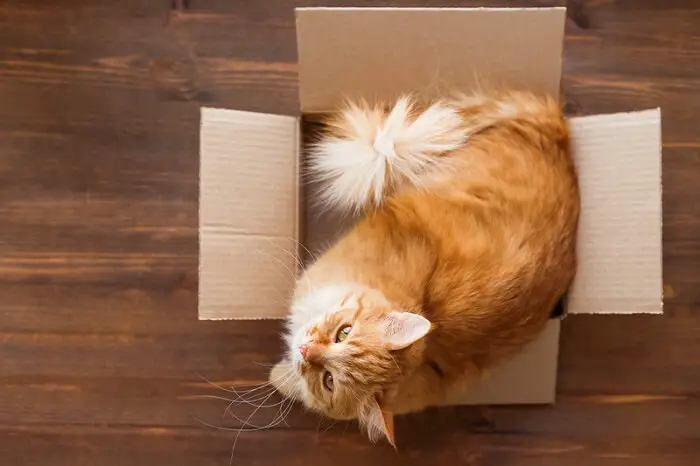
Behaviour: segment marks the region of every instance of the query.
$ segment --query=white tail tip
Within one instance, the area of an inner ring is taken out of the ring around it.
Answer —
[[[440,156],[461,146],[467,140],[467,131],[462,128],[462,120],[456,108],[443,104],[435,104],[420,113],[415,112],[416,105],[407,97],[402,97],[388,114],[378,106],[370,107],[351,104],[334,124],[334,131],[317,145],[312,152],[310,171],[315,180],[321,184],[321,201],[328,207],[338,207],[344,210],[360,211],[368,205],[378,205],[397,188],[408,183],[414,186],[420,186],[422,176],[430,167],[439,162]]]

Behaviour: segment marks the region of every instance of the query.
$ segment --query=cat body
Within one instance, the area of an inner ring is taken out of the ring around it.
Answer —
[[[312,162],[313,173],[325,184],[324,199],[334,207],[363,212],[357,224],[304,271],[297,283],[285,338],[287,354],[271,373],[271,380],[285,396],[298,398],[309,408],[336,419],[359,419],[374,440],[384,434],[393,445],[393,416],[445,403],[496,365],[514,355],[542,332],[554,307],[570,285],[575,271],[575,236],[579,212],[579,192],[570,151],[568,127],[555,100],[526,93],[508,93],[493,97],[476,95],[424,106],[401,98],[391,110],[354,103],[328,121],[329,133],[317,147]]]

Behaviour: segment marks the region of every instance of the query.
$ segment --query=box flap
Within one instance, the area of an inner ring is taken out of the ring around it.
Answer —
[[[448,8],[301,8],[296,10],[301,110],[307,113],[327,111],[335,107],[344,96],[371,99],[391,99],[402,92],[416,92],[428,99],[456,90],[469,91],[480,85],[484,87],[510,86],[558,95],[562,62],[562,51],[566,8]]]
[[[560,327],[561,322],[557,319],[551,319],[542,334],[514,357],[499,367],[494,368],[489,376],[469,388],[463,393],[446,402],[445,405],[491,405],[514,404],[549,404],[554,403],[556,395],[556,381]]]
[[[199,258],[199,319],[252,319],[285,317],[287,310],[286,302],[293,286],[296,267],[298,224],[298,119],[291,117],[227,110],[203,108],[201,114],[200,151]]]
[[[661,124],[660,109],[630,113],[572,118],[570,122],[573,147],[581,190],[581,215],[577,243],[578,264],[576,277],[567,299],[567,313],[618,313],[662,313],[662,235]]]

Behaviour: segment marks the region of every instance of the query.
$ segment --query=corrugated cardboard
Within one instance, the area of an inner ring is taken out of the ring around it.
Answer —
[[[200,155],[199,250],[199,316],[203,319],[262,318],[283,317],[289,290],[293,283],[296,267],[298,227],[299,192],[297,152],[299,131],[298,120],[293,117],[211,109],[203,109],[201,114]]]
[[[565,13],[563,8],[534,9],[299,9],[297,15],[300,68],[300,103],[304,113],[332,110],[345,96],[388,98],[410,91],[428,98],[453,90],[509,86],[558,94]],[[303,199],[299,196],[300,139],[297,118],[203,108],[202,117],[200,167],[200,263],[199,314],[201,319],[242,319],[281,318],[287,315],[286,299],[294,286],[291,277],[297,268],[298,242],[316,251],[339,233],[341,222],[314,210],[312,188]],[[661,214],[660,111],[654,110],[624,114],[583,117],[570,120],[582,195],[582,211],[578,237],[579,268],[567,301],[567,313],[661,313]],[[559,331],[559,321],[554,319],[538,340],[454,403],[483,404],[536,404],[554,402]],[[300,225],[305,223],[306,235],[299,237]],[[300,206],[308,210],[306,217],[300,216]]]
[[[297,12],[297,34],[299,65],[299,90],[301,109],[306,114],[334,109],[342,96],[389,100],[406,91],[415,92],[428,99],[456,89],[465,90],[474,89],[477,83],[485,88],[507,86],[555,94],[559,93],[566,8],[514,9],[456,9],[434,8],[409,9],[391,8],[299,8]]]
[[[517,404],[548,404],[553,402],[555,398],[557,367],[560,327],[560,319],[551,319],[542,335],[516,356],[495,370],[484,379],[472,387],[465,393],[450,400],[445,404],[488,405]]]
[[[576,279],[568,294],[567,313],[625,314],[662,312],[662,290],[661,123],[660,109],[639,112],[575,118],[569,121],[581,192],[581,212],[578,236],[577,253],[579,262]]]

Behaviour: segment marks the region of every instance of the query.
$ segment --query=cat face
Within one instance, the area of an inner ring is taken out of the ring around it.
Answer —
[[[344,308],[324,316],[320,322],[313,324],[300,335],[298,346],[289,348],[290,356],[299,375],[303,378],[306,394],[304,401],[312,408],[330,417],[340,419],[351,419],[357,417],[358,405],[371,401],[372,395],[381,391],[384,386],[395,380],[398,374],[396,364],[388,347],[382,344],[380,327],[381,313],[372,310]]]
[[[373,439],[384,434],[393,444],[393,419],[390,406],[392,394],[401,375],[401,350],[421,339],[429,332],[431,325],[425,318],[416,314],[394,310],[389,306],[374,306],[364,301],[362,296],[349,295],[328,311],[296,328],[292,320],[287,338],[287,360],[275,367],[271,375],[271,381],[285,396],[301,400],[306,407],[334,419],[358,419],[367,429]]]

